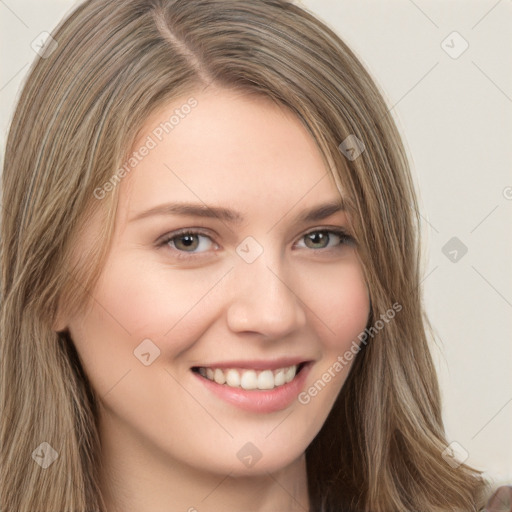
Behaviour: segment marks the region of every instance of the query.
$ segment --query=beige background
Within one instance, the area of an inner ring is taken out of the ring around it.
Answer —
[[[406,142],[421,198],[425,241],[425,270],[424,287],[426,307],[437,334],[434,350],[442,385],[447,433],[450,441],[456,441],[469,455],[469,462],[488,472],[497,482],[512,482],[512,254],[511,220],[512,210],[512,44],[510,36],[512,17],[512,0],[308,0],[301,2],[328,23],[352,48],[366,65],[382,88]],[[20,87],[35,56],[31,43],[44,31],[50,32],[57,22],[74,4],[69,0],[0,0],[1,73],[0,78],[0,127],[2,155],[6,131]],[[452,237],[458,237],[454,245],[444,246]],[[462,243],[468,250],[462,257]]]

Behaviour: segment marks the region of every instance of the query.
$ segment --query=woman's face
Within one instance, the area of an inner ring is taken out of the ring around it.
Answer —
[[[212,89],[194,94],[160,109],[145,124],[133,149],[133,168],[118,182],[120,197],[112,248],[94,291],[91,309],[65,321],[100,401],[101,433],[106,450],[124,450],[139,461],[157,460],[165,464],[183,464],[200,470],[244,475],[275,471],[297,460],[321,428],[349,372],[351,363],[343,354],[356,346],[358,335],[366,326],[370,303],[355,245],[351,239],[348,214],[339,208],[340,196],[309,133],[291,112],[266,100],[223,89]],[[89,234],[99,230],[98,219],[90,219]],[[113,187],[108,184],[96,194],[100,199]]]

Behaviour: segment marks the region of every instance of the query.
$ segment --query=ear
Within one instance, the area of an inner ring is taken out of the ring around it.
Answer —
[[[57,333],[59,333],[67,330],[67,325],[65,322],[59,321],[57,320],[52,326],[52,330],[56,332]]]
[[[68,320],[59,301],[59,303],[53,324],[52,325],[52,330],[58,333],[64,331],[68,329]]]

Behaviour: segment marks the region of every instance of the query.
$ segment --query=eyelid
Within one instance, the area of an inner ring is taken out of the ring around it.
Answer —
[[[212,239],[212,232],[204,228],[198,227],[191,227],[189,228],[182,228],[166,233],[158,238],[155,243],[158,245],[162,243],[167,243],[168,241],[181,235],[188,234],[201,235]]]
[[[218,247],[219,246],[212,237],[212,233],[202,228],[197,228],[192,227],[188,228],[182,228],[175,231],[169,232],[163,235],[156,240],[155,244],[157,248],[162,248],[166,247],[174,253],[175,257],[183,259],[197,258],[207,254],[207,253],[211,251],[199,252],[200,253],[183,251],[169,247],[168,244],[171,240],[185,234],[198,235],[208,238],[214,246]]]
[[[354,237],[350,233],[348,229],[340,226],[319,226],[311,229],[305,232],[299,237],[298,241],[302,240],[306,236],[312,233],[321,232],[325,232],[334,234],[338,236],[342,239],[342,243],[340,245],[344,245],[347,243],[356,244]],[[317,249],[317,251],[330,250],[328,249]],[[335,248],[330,248],[331,249]]]
[[[311,233],[319,232],[323,231],[330,232],[352,238],[352,237],[348,229],[344,227],[340,226],[320,226],[311,229],[303,233],[299,238],[301,238]]]
[[[219,244],[214,240],[210,231],[203,228],[192,227],[188,228],[182,228],[165,234],[158,238],[155,244],[159,248],[168,246],[167,244],[173,239],[185,234],[197,235],[209,238],[214,245],[218,248]],[[356,243],[353,237],[346,228],[339,226],[319,226],[310,229],[302,233],[298,238],[294,244],[295,245],[306,236],[312,233],[324,231],[329,233],[333,233],[341,238],[346,240],[346,242]],[[199,252],[200,253],[183,251],[169,247],[169,249],[173,251],[178,258],[186,259],[197,258],[208,254],[211,251]],[[317,249],[313,251],[325,251],[330,249]],[[340,246],[345,244],[343,242]]]

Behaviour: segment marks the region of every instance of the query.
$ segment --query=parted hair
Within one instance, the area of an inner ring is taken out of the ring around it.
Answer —
[[[98,479],[99,445],[97,399],[69,335],[52,329],[60,306],[76,312],[86,305],[110,246],[119,187],[99,201],[93,192],[119,170],[146,118],[173,99],[215,85],[266,97],[294,111],[314,139],[350,213],[371,303],[368,328],[396,302],[403,309],[363,345],[322,429],[305,451],[311,512],[479,511],[487,485],[479,472],[466,465],[448,464],[443,455],[446,446],[438,383],[429,348],[429,330],[422,306],[418,207],[403,142],[381,92],[360,60],[327,25],[299,5],[282,0],[88,0],[81,4],[51,33],[55,43],[34,62],[21,93],[8,135],[2,180],[0,361],[1,450],[1,483],[0,506],[1,512],[105,512]],[[80,264],[72,264],[76,243],[90,215],[99,210],[104,217],[101,233],[86,248]],[[57,460],[45,471],[30,456],[44,440],[60,454]],[[364,152],[354,160],[346,157],[338,147],[350,135],[364,142]]]

